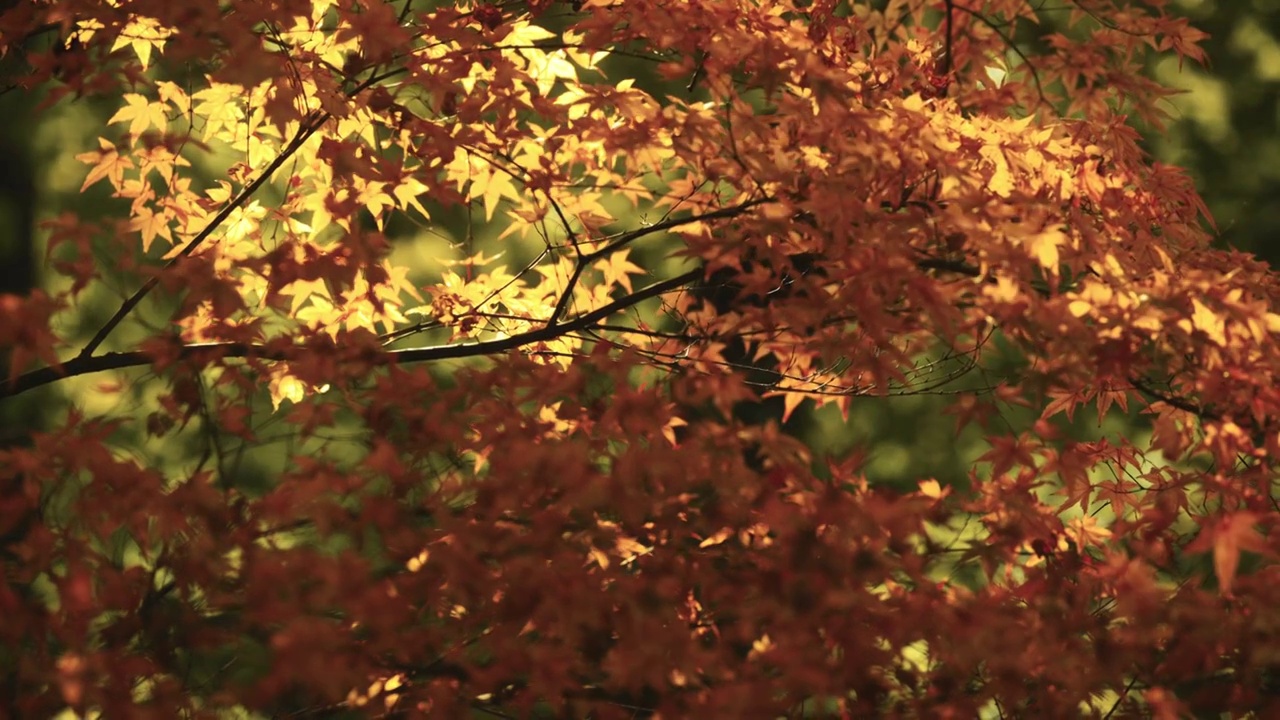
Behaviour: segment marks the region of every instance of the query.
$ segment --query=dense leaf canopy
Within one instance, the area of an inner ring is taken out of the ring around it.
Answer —
[[[1211,249],[1211,221],[1186,175],[1143,155],[1132,121],[1159,128],[1169,92],[1143,74],[1153,54],[1199,62],[1201,34],[1153,0],[1025,0],[432,2],[417,0],[65,0],[9,3],[0,20],[10,84],[51,117],[72,108],[99,121],[81,149],[82,197],[107,203],[107,213],[69,210],[46,221],[50,282],[24,295],[0,295],[8,376],[0,403],[38,395],[56,421],[1,452],[0,704],[13,716],[404,717],[1177,717],[1184,712],[1277,712],[1274,458],[1280,453],[1280,282],[1251,257]],[[961,483],[925,477],[888,487],[867,476],[864,450],[820,458],[784,424],[813,408],[936,393],[962,434],[984,448]],[[1125,419],[1126,432],[1079,435],[1076,413]]]

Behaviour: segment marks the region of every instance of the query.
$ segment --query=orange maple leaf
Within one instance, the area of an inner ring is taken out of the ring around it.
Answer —
[[[1224,597],[1230,597],[1237,573],[1241,551],[1246,550],[1261,554],[1272,554],[1256,527],[1259,517],[1253,512],[1237,512],[1221,518],[1214,526],[1204,531],[1186,548],[1187,552],[1199,552],[1212,548],[1214,569],[1221,593]]]

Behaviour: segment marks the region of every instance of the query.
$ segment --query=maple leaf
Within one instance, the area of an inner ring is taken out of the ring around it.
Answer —
[[[501,171],[496,171],[489,174],[487,178],[472,183],[472,197],[481,196],[485,212],[485,221],[491,221],[502,198],[507,198],[513,200],[520,200],[520,194],[511,176]]]
[[[285,399],[297,403],[302,401],[306,393],[306,385],[300,379],[284,373],[273,376],[268,385],[273,408],[278,410]]]
[[[1198,299],[1192,298],[1194,311],[1189,321],[1181,321],[1191,327],[1205,333],[1212,341],[1224,347],[1227,343],[1225,332],[1225,322],[1219,315],[1209,308]]]
[[[154,128],[163,131],[168,125],[167,109],[163,104],[153,101],[142,95],[134,93],[126,93],[123,97],[126,104],[115,113],[107,122],[111,124],[122,122],[129,122],[129,135],[136,139],[142,135],[147,129]]]
[[[121,31],[111,49],[111,53],[126,46],[133,50],[144,70],[149,66],[153,49],[158,51],[163,49],[167,40],[174,35],[174,31],[169,28],[162,27],[155,19],[142,16],[132,16],[129,21]]]
[[[1040,265],[1055,275],[1060,272],[1058,247],[1067,241],[1067,237],[1061,229],[1052,229],[1033,235],[1025,241],[1029,250]]]
[[[936,479],[927,479],[919,481],[918,486],[918,492],[924,496],[934,500],[939,500],[946,497],[951,491],[950,487],[943,487]]]
[[[392,193],[401,209],[407,210],[411,208],[418,212],[423,219],[430,220],[430,215],[418,200],[429,187],[412,176],[406,176],[403,180],[393,186]]]
[[[604,277],[604,284],[608,287],[619,286],[629,293],[633,292],[633,288],[630,275],[635,274],[643,274],[646,270],[628,260],[629,248],[624,248],[598,261],[596,266],[602,273]]]
[[[1212,548],[1214,571],[1218,581],[1219,590],[1223,596],[1231,597],[1242,550],[1271,555],[1270,549],[1256,528],[1260,518],[1253,512],[1236,512],[1218,518],[1211,527],[1203,529],[1198,537],[1185,548],[1188,553],[1201,552]]]
[[[145,207],[141,207],[131,220],[130,225],[131,229],[139,232],[142,240],[142,249],[144,253],[148,252],[152,243],[157,236],[171,242],[173,240],[169,225],[172,218],[166,211],[157,212]]]
[[[124,172],[135,167],[133,161],[126,155],[121,155],[115,145],[104,138],[98,138],[100,150],[75,155],[75,159],[94,165],[79,190],[82,192],[102,179],[107,179],[116,190],[121,187],[124,177]]]
[[[986,145],[981,150],[981,155],[989,161],[992,167],[991,175],[987,181],[987,188],[998,197],[1008,198],[1012,193],[1014,188],[1014,179],[1002,148],[997,145]]]
[[[809,397],[806,393],[795,390],[783,389],[767,394],[767,397],[782,396],[784,405],[781,417],[781,422],[786,423],[797,408]]]
[[[161,100],[177,108],[181,115],[186,116],[191,114],[191,99],[183,89],[175,83],[168,81],[160,81],[156,83],[157,94]]]

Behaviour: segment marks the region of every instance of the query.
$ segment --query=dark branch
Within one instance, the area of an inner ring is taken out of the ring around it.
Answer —
[[[577,257],[573,271],[546,324],[549,327],[554,327],[567,311],[577,284],[587,264],[578,238],[569,221],[560,206],[554,199],[548,190],[547,195],[548,201],[564,227],[569,244],[573,249]]]
[[[1202,419],[1209,420],[1222,420],[1222,415],[1216,411],[1190,400],[1159,391],[1142,378],[1134,377],[1129,380],[1135,388],[1155,401],[1163,403],[1176,409],[1191,413]]]
[[[499,354],[588,329],[610,316],[703,277],[705,271],[700,267],[671,278],[655,283],[597,309],[554,326],[546,326],[502,339],[399,350],[380,353],[373,358],[361,358],[384,364],[437,361]],[[110,370],[149,366],[154,361],[151,355],[140,350],[90,356],[82,354],[56,367],[48,367],[24,373],[0,389],[0,398],[14,396],[34,388],[50,384],[62,379]],[[179,359],[211,361],[220,358],[247,358],[271,361],[289,360],[292,351],[248,343],[203,343],[183,346],[178,353]]]
[[[729,207],[697,215],[665,220],[657,223],[623,233],[604,246],[590,253],[582,254],[579,250],[579,256],[573,272],[547,324],[551,327],[555,327],[559,318],[565,311],[581,274],[590,263],[608,256],[638,239],[674,228],[702,221],[732,218],[741,215],[752,207],[772,201],[772,198],[758,198]],[[559,207],[553,203],[553,206],[559,214]],[[568,225],[562,214],[561,219]],[[575,250],[579,246],[574,242]]]
[[[606,245],[584,256],[585,262],[591,262],[609,255],[628,244],[648,235],[697,222],[738,217],[750,208],[774,201],[773,198],[765,197],[746,201],[740,204],[697,215],[666,220],[634,230],[623,233]]]

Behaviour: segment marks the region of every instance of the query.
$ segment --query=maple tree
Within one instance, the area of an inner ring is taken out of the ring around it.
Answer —
[[[1,451],[0,706],[13,717],[86,716],[778,717],[782,716],[1109,717],[1276,711],[1278,606],[1273,459],[1280,451],[1277,277],[1251,257],[1212,249],[1203,205],[1182,172],[1147,159],[1128,118],[1159,125],[1166,91],[1142,73],[1152,52],[1200,60],[1199,33],[1155,0],[790,2],[622,0],[547,2],[64,0],[10,3],[0,19],[4,53],[25,66],[10,91],[32,93],[47,114],[88,99],[111,104],[94,145],[79,149],[85,195],[110,195],[112,214],[65,212],[45,221],[51,282],[25,296],[0,295],[8,375],[0,397],[44,393],[54,424]],[[959,429],[977,428],[985,450],[961,484],[923,476],[906,489],[872,483],[859,458],[819,458],[780,425],[803,407],[849,407],[887,394],[940,392]],[[1079,412],[1140,416],[1151,431],[1079,439],[1067,423]],[[740,409],[773,398],[782,416],[751,422]],[[104,319],[84,333],[81,320],[120,291]],[[1013,361],[1013,373],[981,382],[985,365]],[[1025,428],[1006,420],[1010,407],[1033,413]]]

